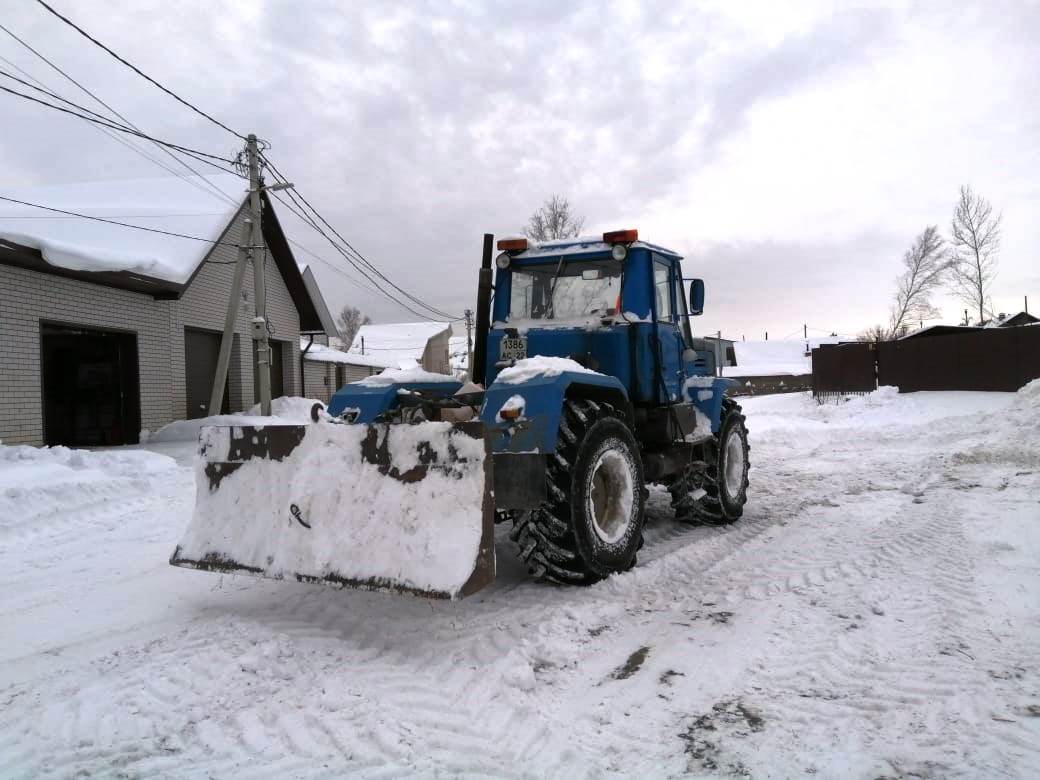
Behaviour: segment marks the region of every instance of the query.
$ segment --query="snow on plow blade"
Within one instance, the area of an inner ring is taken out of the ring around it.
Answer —
[[[196,468],[196,504],[193,519],[169,561],[172,565],[218,572],[242,572],[260,576],[374,590],[387,590],[429,597],[457,599],[480,590],[494,579],[493,502],[490,492],[490,461],[482,423],[431,422],[415,424],[338,425],[330,424],[203,428]]]

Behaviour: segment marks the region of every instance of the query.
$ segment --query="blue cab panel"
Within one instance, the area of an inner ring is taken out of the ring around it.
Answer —
[[[349,409],[357,409],[358,413],[354,421],[358,423],[371,423],[380,415],[397,405],[397,395],[400,390],[419,390],[436,395],[446,397],[452,395],[463,385],[455,380],[444,382],[408,382],[396,384],[365,384],[361,382],[348,383],[338,390],[330,400],[327,410],[331,416],[338,417]]]

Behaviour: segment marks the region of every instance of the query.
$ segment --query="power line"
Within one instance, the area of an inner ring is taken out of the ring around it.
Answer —
[[[123,137],[107,128],[94,125],[94,128],[112,140],[124,146],[140,156],[146,159],[167,171],[172,175],[179,176],[178,172],[148,154],[143,150],[134,145],[130,140]],[[37,79],[14,63],[4,57],[0,56],[0,60],[42,86],[44,86],[42,82]],[[162,149],[172,156],[171,152],[160,146],[156,148]],[[9,33],[1,24],[0,28]]]
[[[176,163],[182,166],[194,175],[200,177],[201,181],[192,180],[146,153],[131,142],[105,128],[98,128],[101,132],[168,172],[201,191],[207,189],[231,205],[238,205],[212,183],[207,180],[194,168],[183,160],[173,151],[153,141],[153,145]],[[32,54],[122,121],[128,126],[140,132],[140,128],[43,54],[9,29],[0,23],[0,29]],[[46,87],[45,84],[5,58],[0,57],[5,62],[42,87]],[[53,92],[55,97],[62,98]]]
[[[233,165],[233,160],[175,144],[171,142],[161,140],[119,124],[114,123],[107,120],[100,120],[75,111],[58,106],[48,102],[0,85],[0,90],[58,111],[72,115],[92,123],[158,143],[173,149],[183,152],[224,172],[234,172],[207,160],[202,160],[201,157],[217,160]],[[77,105],[78,108],[89,113],[94,113],[89,110]]]
[[[141,226],[55,208],[0,195],[0,200],[40,209],[73,217],[101,222],[152,233],[156,233],[179,238],[204,242],[209,244],[239,248],[238,244],[209,239],[191,235]],[[16,217],[0,217],[5,219],[18,218]]]
[[[465,319],[461,317],[454,317],[443,311],[431,306],[394,283],[350,244],[300,193],[295,192],[299,198],[316,217],[332,231],[355,256],[377,276],[392,287],[421,307],[427,309],[440,319],[457,320]],[[276,176],[283,181],[285,180],[275,166],[268,160],[264,158]],[[288,190],[290,197],[297,202],[292,190]]]
[[[369,270],[390,286],[422,308],[427,309],[437,317],[451,321],[459,321],[465,318],[454,316],[434,307],[403,289],[392,281],[348,242],[310,203],[305,197],[294,188],[287,191],[291,199],[304,209],[297,201],[297,197],[315,217],[323,223]],[[274,164],[265,156],[261,155],[262,159],[270,168],[277,179],[284,183],[287,181]],[[352,264],[357,267],[357,263],[351,260]],[[332,241],[326,234],[327,240]]]
[[[272,193],[279,202],[326,239],[345,259],[369,281],[376,284],[371,278],[366,276],[364,270],[358,267],[357,263],[326,233],[308,216],[300,213],[275,193]],[[423,314],[376,285],[373,290],[380,293],[390,301],[403,308],[421,319],[428,319],[428,315]],[[343,269],[316,255],[319,260],[333,270],[357,285],[358,281]]]
[[[68,25],[123,64],[173,98],[206,119],[244,141],[247,138],[179,96],[145,73],[88,33],[68,18],[57,11],[43,0],[37,0],[45,9]]]

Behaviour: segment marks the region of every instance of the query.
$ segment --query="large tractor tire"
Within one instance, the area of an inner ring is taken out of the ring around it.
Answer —
[[[632,433],[610,405],[589,400],[567,400],[564,406],[555,454],[549,457],[546,470],[547,500],[539,509],[514,513],[511,538],[519,544],[521,557],[535,578],[567,584],[591,584],[613,573],[625,571],[634,566],[637,550],[642,546],[645,494],[642,464],[638,446]]]
[[[740,406],[732,399],[724,399],[719,433],[704,445],[704,465],[702,469],[689,470],[669,487],[677,520],[717,525],[731,524],[741,517],[747,500],[749,457],[748,433]]]

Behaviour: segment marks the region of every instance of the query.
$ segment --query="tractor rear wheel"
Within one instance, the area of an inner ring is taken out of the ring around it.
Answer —
[[[677,519],[717,525],[733,523],[741,517],[747,500],[749,461],[749,446],[745,418],[739,405],[731,399],[724,399],[719,432],[704,445],[704,464],[702,469],[687,471],[669,487]]]
[[[547,458],[546,478],[547,500],[539,509],[514,513],[511,537],[520,545],[520,555],[535,578],[569,584],[591,584],[613,573],[628,570],[634,565],[637,550],[641,547],[644,518],[644,479],[638,446],[632,433],[610,405],[589,400],[567,400],[564,405],[555,453]]]

